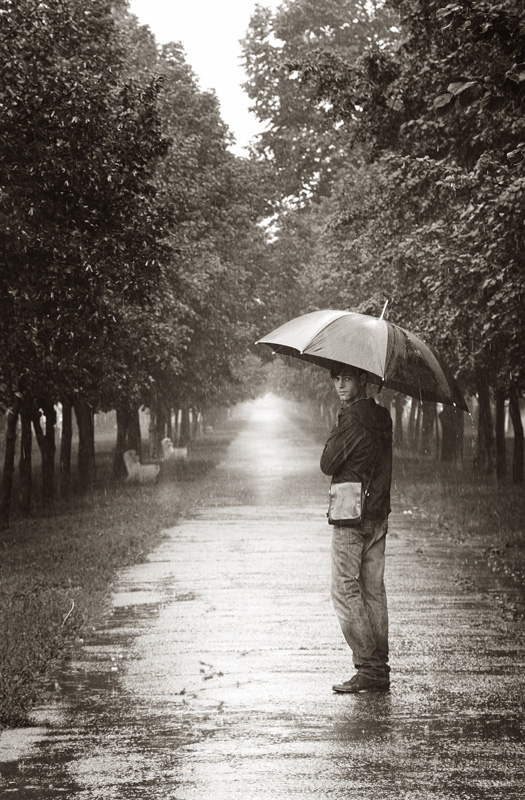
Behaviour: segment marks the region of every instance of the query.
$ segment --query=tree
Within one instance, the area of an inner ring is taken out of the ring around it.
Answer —
[[[377,190],[366,178],[370,167],[348,172],[337,190],[336,206],[331,230],[336,232],[335,259],[328,249],[324,274],[335,278],[323,284],[328,290],[345,285],[342,273],[351,255],[346,284],[363,299],[385,291],[395,293],[396,304],[405,322],[413,320],[420,331],[443,348],[473,391],[484,392],[480,375],[488,376],[490,387],[509,393],[512,386],[523,387],[522,361],[516,346],[524,334],[520,308],[523,297],[523,180],[520,171],[509,170],[505,153],[519,150],[524,137],[520,66],[513,66],[512,58],[522,53],[522,11],[512,0],[491,9],[484,3],[453,4],[391,0],[387,8],[399,14],[401,39],[396,49],[369,48],[356,60],[326,49],[317,49],[295,64],[303,81],[313,90],[316,105],[323,103],[329,114],[372,165],[372,181],[378,181]],[[482,413],[479,441],[491,449],[492,421]],[[505,102],[494,104],[492,88],[500,83],[509,91]],[[482,77],[493,74],[486,93],[478,91]],[[459,15],[460,25],[443,27],[450,16]],[[444,85],[454,100],[443,102]],[[447,107],[447,116],[435,114]],[[357,185],[365,174],[365,186]],[[348,254],[342,263],[336,258]]]
[[[113,384],[114,395],[123,367],[115,345],[122,309],[142,311],[149,305],[148,292],[158,285],[168,250],[163,237],[163,211],[152,203],[151,168],[166,148],[155,111],[158,86],[154,80],[147,87],[119,81],[119,68],[126,53],[108,1],[94,0],[87,11],[77,0],[50,3],[4,2],[0,56],[6,77],[1,100],[5,111],[1,121],[2,163],[1,167],[3,239],[0,291],[3,312],[0,323],[2,385],[6,403],[19,392],[32,409],[38,443],[46,448],[55,402],[66,396],[94,408],[100,400],[100,384]],[[38,431],[39,408],[44,408],[48,422],[45,436]],[[51,502],[52,476],[44,468],[45,499]],[[51,471],[53,462],[44,451],[44,463]],[[92,479],[92,457],[87,472]]]
[[[201,91],[179,45],[171,44],[162,48],[154,69],[161,75],[163,88],[161,97],[163,129],[171,144],[156,175],[157,195],[168,204],[173,213],[173,223],[169,233],[169,243],[174,254],[167,279],[170,289],[179,299],[179,308],[171,323],[182,338],[178,369],[151,369],[153,381],[144,402],[152,407],[154,417],[158,422],[157,441],[164,437],[171,407],[207,407],[214,401],[227,402],[232,391],[237,397],[239,389],[235,366],[248,352],[249,343],[255,338],[254,325],[258,306],[247,266],[256,250],[262,247],[262,236],[256,222],[268,210],[261,187],[266,179],[259,167],[247,160],[235,157],[228,149],[230,136],[220,116],[216,96]],[[158,308],[165,306],[159,296]]]
[[[491,69],[472,74],[467,78],[458,77],[448,85],[447,90],[435,99],[434,107],[438,113],[446,113],[456,105],[467,107],[477,101],[488,111],[506,110],[523,114],[525,110],[525,37],[523,33],[523,21],[518,3],[495,6],[485,3],[472,4],[463,2],[450,4],[436,13],[444,26],[460,32],[462,36],[483,47],[488,43],[492,45],[492,51],[499,52],[499,71],[494,63],[489,64]],[[515,165],[524,160],[525,142],[519,142],[515,148],[507,154],[510,164]]]
[[[362,0],[326,0],[321,3],[310,0],[285,0],[276,11],[257,6],[243,43],[244,63],[248,78],[245,88],[253,104],[252,109],[266,128],[254,145],[254,155],[269,162],[278,175],[282,197],[292,195],[305,203],[313,191],[318,196],[327,195],[333,177],[340,165],[349,159],[356,159],[349,151],[347,131],[341,132],[330,114],[316,84],[302,80],[298,65],[319,48],[333,56],[353,62],[373,42],[381,49],[389,48],[395,40],[394,19],[381,2],[366,2]]]

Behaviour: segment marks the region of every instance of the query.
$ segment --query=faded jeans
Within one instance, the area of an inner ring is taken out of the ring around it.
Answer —
[[[386,592],[384,583],[385,545],[388,522],[386,518],[381,520],[365,520],[356,528],[334,526],[332,542],[332,600],[345,639],[352,651],[354,664],[358,671],[371,677],[387,680],[390,670],[388,663],[388,618]]]

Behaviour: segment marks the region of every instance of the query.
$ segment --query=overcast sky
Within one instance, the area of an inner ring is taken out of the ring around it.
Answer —
[[[241,88],[245,78],[241,63],[241,48],[239,42],[246,32],[250,18],[256,4],[255,0],[129,0],[129,6],[132,13],[136,15],[141,23],[148,25],[158,42],[181,41],[186,52],[187,60],[199,78],[202,90],[215,89],[221,105],[221,116],[237,139],[236,153],[242,148],[257,131],[257,122],[252,114],[248,111],[249,99]],[[274,8],[281,4],[281,0],[260,0],[261,5]]]

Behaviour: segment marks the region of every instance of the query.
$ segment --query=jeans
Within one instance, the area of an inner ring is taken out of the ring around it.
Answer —
[[[386,593],[384,583],[385,547],[388,519],[379,520],[365,520],[356,528],[334,526],[332,542],[332,600],[345,639],[352,651],[354,664],[357,670],[368,676],[380,679],[387,679],[390,671],[388,664],[388,617]]]

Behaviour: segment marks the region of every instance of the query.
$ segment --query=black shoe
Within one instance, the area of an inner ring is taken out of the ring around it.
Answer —
[[[376,692],[388,691],[390,687],[390,683],[388,679],[381,679],[370,677],[359,672],[349,680],[340,684],[335,684],[332,688],[334,692],[341,693]]]

